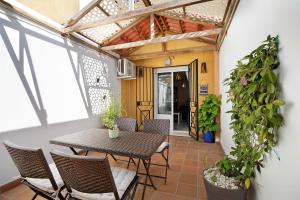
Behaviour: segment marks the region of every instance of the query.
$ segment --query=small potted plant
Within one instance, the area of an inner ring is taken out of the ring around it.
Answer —
[[[107,110],[103,113],[102,113],[100,118],[103,125],[108,129],[110,139],[111,138],[117,138],[119,133],[119,130],[116,124],[116,120],[121,114],[121,106],[118,102],[116,98],[112,97],[111,96],[111,100],[107,108]]]
[[[204,100],[199,110],[198,121],[199,127],[199,131],[201,131],[203,135],[203,138],[206,143],[213,143],[215,140],[215,133],[218,129],[218,125],[216,121],[216,117],[218,116],[220,109],[220,103],[221,105],[220,97],[213,94],[209,94]]]
[[[277,69],[279,66],[279,60],[278,56],[279,46],[278,36],[274,37],[268,36],[267,40],[262,43],[262,45],[238,62],[236,68],[232,70],[229,78],[225,79],[225,85],[229,86],[229,99],[232,103],[232,108],[229,112],[231,115],[231,120],[230,127],[233,131],[233,140],[234,144],[229,154],[225,156],[222,160],[216,162],[216,165],[211,168],[204,170],[204,181],[207,194],[208,200],[222,200],[226,199],[235,200],[243,200],[247,199],[247,192],[256,176],[256,173],[261,171],[264,166],[264,161],[267,155],[271,152],[275,152],[275,155],[279,158],[277,154],[273,149],[278,141],[279,129],[283,124],[283,118],[280,112],[280,108],[285,102],[279,98],[280,96]]]

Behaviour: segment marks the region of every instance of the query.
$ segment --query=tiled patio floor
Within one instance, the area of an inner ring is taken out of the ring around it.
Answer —
[[[171,136],[170,141],[171,144],[170,149],[170,168],[168,172],[168,180],[165,186],[163,179],[153,178],[154,182],[158,189],[154,190],[150,188],[146,190],[145,200],[206,200],[206,195],[202,177],[203,165],[203,159],[207,154],[208,162],[211,165],[223,156],[223,152],[219,144],[206,144],[200,141],[197,142],[190,138],[186,137],[181,137]],[[27,187],[21,185],[0,195],[0,200],[28,200],[32,198],[33,194]],[[151,172],[158,175],[163,173],[163,168],[156,166],[151,166]],[[112,166],[126,167],[127,164],[122,162],[116,162],[111,159],[110,162]],[[136,194],[135,199],[141,199],[142,187],[139,186]],[[153,162],[161,162],[162,160],[159,154],[153,157]],[[98,153],[91,153],[88,155],[101,155]],[[135,170],[135,166],[132,164],[130,168]],[[140,166],[140,170],[142,171],[142,166]],[[40,197],[36,199],[44,199]]]

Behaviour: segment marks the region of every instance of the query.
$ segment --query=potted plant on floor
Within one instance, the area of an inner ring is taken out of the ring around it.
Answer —
[[[279,97],[277,68],[279,67],[278,49],[278,36],[274,37],[268,36],[267,40],[262,43],[262,45],[238,62],[236,68],[231,72],[230,77],[225,80],[225,85],[229,86],[229,99],[232,103],[232,109],[227,113],[231,113],[231,120],[230,127],[233,131],[233,137],[234,145],[231,149],[231,152],[221,160],[217,162],[215,166],[209,169],[204,170],[204,179],[208,200],[239,200],[246,199],[246,193],[255,177],[256,173],[261,171],[264,166],[264,162],[266,155],[270,153],[278,141],[278,130],[283,124],[283,118],[280,113],[280,107],[285,103]]]
[[[116,120],[121,114],[121,106],[119,102],[115,97],[111,95],[110,102],[108,106],[106,111],[103,113],[102,113],[100,118],[103,125],[108,129],[109,137],[112,138],[117,138],[118,136],[119,130],[116,124]]]
[[[218,125],[216,121],[216,117],[218,116],[220,109],[220,103],[221,105],[220,97],[213,94],[209,94],[204,100],[199,110],[198,122],[199,126],[199,131],[201,131],[203,135],[203,138],[206,143],[213,143],[215,140],[215,133],[218,129]]]

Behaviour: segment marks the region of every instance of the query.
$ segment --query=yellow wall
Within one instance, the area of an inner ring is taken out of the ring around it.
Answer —
[[[66,22],[75,14],[79,11],[79,0],[18,0],[18,1],[44,15],[62,24]]]
[[[187,65],[193,61],[193,60],[198,59],[199,74],[198,75],[198,91],[199,89],[200,82],[204,82],[208,83],[208,92],[211,93],[218,94],[218,53],[215,51],[209,51],[207,52],[193,53],[185,54],[181,54],[173,56],[172,62],[171,66]],[[121,80],[121,92],[123,104],[124,107],[128,116],[136,118],[136,80],[127,81]],[[172,67],[170,66],[165,66],[165,59],[168,57],[160,57],[158,58],[154,58],[142,60],[133,61],[137,66],[152,67]],[[205,44],[188,40],[179,40],[177,41],[169,42],[166,49],[171,50],[183,48],[204,46]],[[136,51],[131,55],[136,55],[140,54],[154,52],[158,50],[161,45],[152,45],[150,46],[146,46]],[[204,74],[200,74],[201,63],[206,61],[208,73]],[[199,96],[200,101],[199,105],[205,97]]]

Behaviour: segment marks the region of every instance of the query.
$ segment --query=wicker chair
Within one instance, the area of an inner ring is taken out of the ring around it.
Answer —
[[[61,192],[65,187],[63,182],[60,176],[54,163],[48,165],[44,155],[41,149],[36,149],[18,146],[8,141],[5,141],[4,144],[19,171],[21,178],[22,183],[26,185],[35,192],[35,194],[32,199],[35,199],[38,195],[51,200],[59,198],[60,199],[65,199],[61,193]]]
[[[166,163],[166,164],[151,163],[151,161],[148,163],[151,165],[156,165],[160,166],[165,167],[165,172],[164,176],[162,176],[150,175],[158,178],[162,178],[165,180],[165,184],[166,184],[167,178],[167,173],[169,166],[169,140],[170,124],[170,120],[166,119],[145,119],[143,125],[144,126],[143,131],[145,133],[165,134],[168,136],[167,139],[168,141],[163,142],[155,152],[161,154],[164,159]],[[166,155],[165,156],[165,151],[167,151]]]
[[[135,172],[122,168],[110,168],[108,160],[106,157],[98,158],[100,157],[92,157],[72,155],[68,155],[58,151],[52,151],[51,154],[60,174],[66,185],[67,190],[69,199],[95,200],[128,199],[133,199],[136,189],[138,181],[138,177]]]
[[[123,117],[119,117],[116,119],[116,123],[119,129],[119,130],[123,131],[134,132],[136,131],[137,120],[132,118]],[[110,154],[115,161],[121,161],[128,162],[127,167],[128,168],[131,162],[136,165],[135,161],[131,158],[128,159],[128,161],[126,160],[117,159],[114,155]],[[106,155],[107,157],[107,154]]]
[[[119,117],[118,119],[117,117],[116,123],[119,129],[119,130],[123,131],[134,132],[136,131],[136,126],[137,120],[132,118],[123,117]]]

